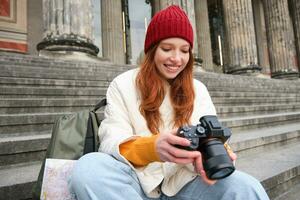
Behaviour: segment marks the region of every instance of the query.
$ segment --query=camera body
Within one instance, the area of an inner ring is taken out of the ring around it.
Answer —
[[[230,129],[221,125],[216,116],[211,115],[207,115],[200,118],[200,123],[195,126],[184,126],[179,128],[177,132],[178,137],[179,136],[187,139],[191,142],[189,146],[177,146],[177,147],[191,151],[197,150],[201,152],[203,161],[203,167],[206,172],[207,176],[211,179],[219,179],[224,178],[228,176],[234,172],[235,168],[223,144],[230,138],[231,134]]]

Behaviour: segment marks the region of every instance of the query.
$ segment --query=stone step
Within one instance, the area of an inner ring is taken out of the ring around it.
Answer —
[[[66,80],[56,79],[28,78],[8,77],[1,77],[0,82],[1,85],[4,86],[17,87],[15,86],[32,87],[41,87],[45,86],[52,87],[67,87],[65,88],[74,87],[78,88],[89,87],[91,88],[96,87],[108,87],[109,85],[109,81],[103,80],[102,81],[96,80]]]
[[[96,103],[100,101],[100,98],[91,98],[25,98],[21,99],[19,98],[10,99],[4,98],[6,99],[0,99],[0,114],[13,114],[24,113],[22,114],[29,113],[45,113],[68,112],[74,112],[86,109],[91,109]]]
[[[108,81],[80,81],[70,80],[61,80],[41,79],[39,80],[33,79],[17,78],[17,80],[21,80],[24,84],[13,84],[15,85],[1,84],[0,87],[0,94],[4,97],[10,97],[15,96],[17,97],[35,95],[40,96],[45,95],[58,94],[54,96],[61,95],[66,93],[66,96],[71,95],[85,95],[88,93],[95,93],[96,90],[100,90],[105,93],[109,83]],[[300,93],[293,93],[289,92],[278,94],[274,92],[270,91],[264,92],[239,92],[233,91],[231,92],[213,91],[210,94],[214,100],[219,100],[215,102],[218,103],[222,100],[226,102],[232,99],[237,99],[234,101],[241,101],[240,99],[244,99],[242,101],[245,101],[245,99],[262,99],[266,101],[273,99],[285,99],[300,100]],[[72,94],[68,94],[73,90]],[[75,90],[77,93],[73,94]]]
[[[227,75],[226,81],[219,80],[220,77],[216,80],[214,76],[210,72],[208,77],[205,72],[198,76],[196,72],[195,77],[203,81],[210,88],[219,87],[238,88],[245,89],[249,88],[264,89],[278,89],[282,92],[286,91],[287,89],[297,91],[300,87],[297,83],[295,87],[293,82],[299,83],[299,81],[283,82],[282,80],[279,84],[277,80],[262,80],[258,78],[250,77],[250,79],[242,76],[239,81],[238,76]],[[64,73],[64,69],[60,66],[53,68],[53,66],[48,66],[52,63],[47,63],[48,67],[32,67],[28,69],[24,68],[24,63],[20,63],[20,67],[16,69],[12,67],[19,66],[15,64],[12,66],[2,66],[2,76],[14,76],[19,75],[19,77],[31,77],[35,74],[44,74],[49,72],[49,77],[55,77],[62,78],[65,73],[65,78],[70,78],[70,74],[74,74],[71,76],[81,79],[83,78],[77,74],[79,69],[82,74],[82,70],[74,63],[72,64],[76,66],[72,72],[68,67]],[[89,79],[93,78],[94,80],[96,75],[100,77],[104,69],[107,75],[110,71],[110,74],[115,74],[114,76],[119,73],[135,67],[136,66],[127,66],[123,68],[120,66],[114,67],[110,66],[109,68],[104,64],[98,63],[96,67],[88,68],[85,65],[84,70],[85,74],[90,76]],[[274,87],[274,82],[278,84],[275,84],[276,87]],[[252,82],[256,84],[248,84]],[[207,77],[203,79],[206,75]]]
[[[95,68],[89,68],[81,69],[83,68],[69,69],[62,68],[42,67],[26,66],[22,65],[9,64],[11,65],[6,64],[2,64],[0,67],[1,71],[3,72],[2,75],[3,76],[7,74],[13,74],[17,72],[20,73],[28,74],[28,72],[32,73],[41,74],[59,74],[72,75],[76,75],[84,73],[86,75],[94,76],[103,74],[103,72],[111,74],[118,74],[124,71],[126,71],[132,68],[134,68],[134,66],[129,67],[126,69],[119,69],[115,67],[108,68],[108,67],[103,66],[100,64]]]
[[[23,55],[19,54],[15,55],[7,55],[9,54],[4,55],[3,52],[0,52],[0,65],[9,65],[14,66],[23,65],[24,67],[51,68],[75,70],[78,69],[89,70],[93,70],[98,69],[100,65],[101,66],[108,69],[117,69],[126,70],[133,67],[131,66],[133,65],[129,65],[123,64],[121,65],[105,61],[98,60],[94,62],[94,61],[69,60],[61,59],[55,59],[43,57],[32,55]]]
[[[232,148],[238,155],[239,158],[248,156],[250,154],[262,152],[279,148],[284,145],[291,143],[300,142],[300,123],[289,123],[282,125],[275,125],[271,127],[265,127],[248,130],[244,131],[240,131],[234,132],[228,142]]]
[[[295,185],[290,188],[289,190],[282,194],[278,197],[277,197],[273,200],[299,200],[300,194],[300,183],[299,183]]]
[[[16,97],[12,98],[8,98],[8,97],[0,99],[0,114],[34,113],[49,112],[59,112],[64,111],[69,112],[73,112],[85,109],[90,108],[98,102],[100,98],[100,95],[95,97],[82,98],[80,94],[80,97],[72,98],[65,96],[54,97],[52,96],[47,96],[43,98],[32,97],[32,95],[28,95],[27,98],[20,98]],[[245,106],[237,105],[227,106],[229,105],[218,105],[216,102],[216,107],[219,117],[240,116],[250,115],[257,114],[264,114],[278,112],[287,112],[299,110],[300,104],[298,103],[290,103],[288,104],[279,102],[280,103],[264,104],[257,104]],[[73,91],[80,92],[74,89]],[[226,102],[227,104],[230,102]],[[240,102],[240,104],[244,102]],[[276,100],[279,101],[279,99]]]
[[[245,162],[249,163],[248,162],[248,157],[253,157],[253,154],[258,155],[264,154],[267,152],[266,158],[272,161],[277,157],[268,156],[270,151],[274,156],[279,152],[273,153],[271,152],[276,150],[275,148],[269,149],[264,148],[257,151],[253,151],[242,156],[239,154],[242,152],[241,148],[254,148],[248,145],[253,143],[254,138],[259,141],[259,136],[248,135],[248,137],[242,136],[233,136],[231,140],[231,146],[238,151],[237,169],[244,171],[253,175],[265,184],[263,185],[267,188],[270,195],[274,195],[274,191],[271,187],[273,186],[273,182],[277,180],[273,176],[279,177],[280,178],[279,174],[285,174],[296,173],[289,168],[285,168],[279,164],[277,164],[281,171],[273,170],[270,174],[268,168],[262,167],[265,165],[261,165],[262,169],[260,169],[261,173],[255,172],[254,174]],[[32,186],[32,182],[35,181],[39,170],[39,165],[35,162],[31,166],[31,162],[24,165],[20,164],[11,166],[7,170],[7,166],[0,167],[0,176],[3,177],[9,176],[10,178],[8,180],[4,179],[0,180],[0,193],[6,191],[9,187],[10,191],[18,190],[18,186],[29,188],[28,185]],[[270,135],[264,135],[266,140],[263,144],[260,143],[259,145],[266,145],[266,142],[273,146],[274,140],[280,138],[279,130],[277,134],[271,134],[273,130],[269,130]],[[285,153],[286,149],[290,149],[290,147],[296,144],[292,142],[289,142],[288,145],[281,145],[281,147],[284,146],[284,151],[279,150],[281,154]],[[19,175],[18,172],[23,170],[23,173],[29,173],[22,176],[22,180],[18,179],[18,176],[14,176],[15,174]],[[15,143],[20,142],[20,144],[25,140],[30,138],[23,137],[23,141],[20,138],[15,140]],[[298,138],[300,134],[299,131],[299,125],[294,123],[294,129],[298,128]],[[256,157],[252,158],[252,162],[249,162],[250,164],[256,159],[255,163],[258,162]],[[291,139],[293,133],[289,133],[288,138]],[[15,191],[4,195],[14,195],[11,193],[19,192]],[[36,147],[30,147],[29,144],[27,148],[31,148],[35,150]],[[49,137],[49,134],[45,134],[44,137],[45,138]],[[36,142],[34,146],[40,145]],[[294,158],[289,157],[293,162]],[[289,150],[288,152],[293,152],[293,150]],[[264,134],[268,132],[263,131]],[[268,138],[274,138],[269,140]],[[260,167],[256,167],[257,170]],[[20,199],[18,198],[12,198],[15,199]],[[286,144],[286,142],[281,142]],[[300,164],[298,160],[298,165]],[[27,179],[26,181],[23,179]],[[272,163],[275,164],[275,162]]]
[[[300,89],[300,88],[287,88],[289,89],[283,88],[278,88],[260,87],[250,87],[239,85],[241,83],[235,83],[238,85],[225,85],[227,84],[210,86],[207,87],[209,92],[242,92],[240,93],[250,92],[265,93],[263,92],[271,93],[284,94],[289,93],[298,94]],[[205,83],[204,81],[203,83]]]
[[[277,92],[267,91],[260,92],[256,91],[246,91],[242,92],[232,91],[231,92],[227,91],[210,91],[210,96],[216,98],[220,97],[225,98],[250,98],[248,97],[257,98],[257,97],[264,98],[269,98],[269,97],[273,98],[275,97],[280,98],[284,97],[291,98],[298,98],[300,97],[300,93],[292,93],[288,91],[286,91],[283,93],[278,93],[278,90]]]
[[[298,111],[299,112],[294,112],[278,113],[262,115],[245,116],[241,117],[236,117],[226,118],[220,119],[221,123],[225,126],[229,127],[232,131],[234,133],[239,131],[248,130],[265,127],[269,127],[277,125],[283,125],[287,123],[299,123],[300,121],[300,112]]]
[[[64,113],[60,112],[61,113],[40,113],[10,114],[6,114],[0,115],[0,135],[5,134],[24,133],[24,134],[34,132],[41,132],[41,133],[45,131],[51,130],[53,124],[55,120],[56,119],[64,114],[68,113]]]
[[[26,78],[6,77],[2,77],[0,80],[1,87],[7,87],[5,88],[12,87],[57,87],[76,88],[80,89],[93,88],[107,88],[111,80],[64,80],[56,79]],[[231,97],[295,97],[295,98],[300,96],[300,93],[292,93],[289,91],[285,91],[279,94],[278,91],[261,91],[263,92],[255,91],[250,91],[246,92],[246,91],[241,92],[233,91],[230,92],[226,91],[222,91],[223,89],[219,87],[220,91],[215,91],[216,88],[209,92],[212,97],[222,97],[226,98]]]
[[[294,123],[270,127],[237,132],[233,133],[232,137],[228,141],[230,145],[238,155],[240,157],[246,156],[250,153],[257,152],[262,152],[266,150],[277,148],[285,144],[292,143],[290,142],[300,141],[300,124]],[[15,164],[20,162],[41,160],[43,157],[46,149],[48,145],[50,139],[51,133],[50,131],[46,131],[41,133],[33,133],[14,135],[15,134],[10,135],[8,134],[4,136],[0,139],[0,166],[10,164]]]
[[[85,89],[85,87],[91,88],[96,87],[96,88],[103,87],[107,88],[111,80],[71,80],[53,79],[31,78],[4,77],[1,77],[0,82],[1,86],[9,87],[44,87],[67,87],[65,88],[75,87],[81,89]],[[210,95],[214,97],[299,97],[300,95],[299,93],[292,93],[289,91],[285,91],[279,94],[278,91],[261,91],[254,90],[256,91],[251,91],[245,92],[247,91],[240,92],[235,90],[230,92],[226,91],[222,91],[224,88],[219,88],[220,91],[214,91],[218,88],[214,88],[210,91]]]
[[[24,163],[20,164],[7,166],[3,167],[0,167],[0,200],[23,200],[32,198],[32,192],[33,184],[36,182],[39,171],[41,167],[41,162],[27,162],[29,163]]]
[[[97,70],[100,68],[104,68],[109,70],[114,69],[112,70],[123,71],[136,67],[131,65],[119,65],[101,61],[95,62],[82,61],[76,60],[77,61],[66,60],[62,60],[58,59],[56,60],[49,58],[45,58],[37,56],[29,55],[24,55],[8,53],[0,52],[0,66],[12,63],[10,67],[17,66],[22,66],[23,68],[30,67],[60,69],[72,69],[76,70],[79,69],[83,69],[88,71],[92,71]],[[246,87],[252,87],[271,86],[277,88],[282,88],[283,85],[285,89],[300,88],[299,84],[300,80],[290,80],[286,81],[271,79],[264,79],[255,77],[225,74],[220,74],[205,72],[195,72],[195,77],[196,77],[206,83],[209,88],[211,84],[212,85],[217,85],[223,86],[224,84],[228,84],[233,86],[242,84]]]
[[[294,98],[296,97],[277,97],[279,98],[274,97],[270,97],[266,98],[262,97],[247,97],[241,98],[243,97],[238,98],[228,97],[230,98],[218,97],[212,97],[212,100],[215,105],[215,106],[222,105],[232,106],[241,105],[248,106],[260,104],[290,104],[295,103],[300,101],[300,97]]]
[[[17,132],[21,132],[18,130],[22,130],[25,132],[49,130],[51,126],[55,119],[62,115],[67,113],[58,112],[60,113],[30,113],[20,114],[22,113],[14,114],[0,114],[0,134],[7,134]],[[220,120],[225,126],[230,127],[234,131],[246,130],[256,128],[267,126],[280,125],[287,123],[296,122],[300,121],[300,112],[275,113],[273,114],[259,115],[238,117],[225,118]]]
[[[237,117],[249,116],[250,115],[269,114],[283,112],[290,112],[299,111],[300,109],[300,102],[295,102],[297,103],[281,104],[265,104],[247,105],[249,106],[242,105],[232,106],[224,105],[226,106],[220,105],[216,105],[216,109],[217,113],[220,118]]]
[[[271,89],[272,88],[278,88],[282,89],[284,88],[287,90],[295,90],[300,88],[299,84],[300,80],[299,79],[293,80],[266,79],[250,76],[236,75],[226,74],[222,74],[206,72],[195,72],[194,77],[195,77],[205,83],[207,87],[214,86],[233,85],[231,86],[238,85],[239,85],[246,88],[249,87],[262,88],[267,87]]]
[[[25,68],[17,69],[19,70],[14,70],[10,68],[6,69],[1,66],[1,74],[0,76],[8,78],[10,77],[15,78],[28,78],[47,79],[70,80],[77,80],[81,81],[85,80],[92,81],[103,81],[107,84],[116,76],[123,71],[108,71],[106,69],[104,74],[102,68],[99,72],[93,71],[89,72],[83,71],[85,72],[79,71],[67,71],[47,72],[44,68],[39,71],[31,71]],[[277,93],[286,93],[287,91],[296,93],[300,90],[300,86],[295,88],[290,86],[289,88],[283,87],[277,87],[273,88],[273,85],[265,85],[260,87],[254,86],[249,87],[248,85],[242,85],[242,83],[238,82],[239,83],[231,84],[226,83],[222,84],[216,83],[213,85],[209,85],[208,88],[211,91],[231,91],[236,92],[255,91],[255,92],[260,91],[262,92],[268,90],[268,92]],[[240,81],[244,82],[243,80]]]
[[[98,63],[93,62],[81,61],[75,60],[77,61],[63,60],[55,60],[41,57],[37,56],[23,55],[16,55],[0,54],[0,60],[1,66],[8,63],[12,63],[12,66],[23,65],[23,68],[27,66],[33,67],[38,67],[64,69],[79,69],[92,70],[99,69],[99,66],[110,69],[114,69],[123,71],[131,68],[134,66],[126,65],[118,65],[107,62],[96,62]],[[218,74],[206,72],[204,73],[200,72],[196,72],[195,75],[198,79],[199,78],[209,86],[212,84],[214,85],[218,83],[222,85],[227,84],[235,85],[241,78],[245,82],[241,82],[248,86],[248,87],[253,86],[260,86],[265,85],[272,82],[272,85],[282,86],[283,82],[280,80],[256,78],[257,77],[250,77],[235,75],[234,76],[227,74]],[[287,81],[292,84],[287,84],[291,87],[293,85],[300,85],[298,84],[293,84],[295,82],[299,83],[299,80],[291,81]]]
[[[47,131],[52,129],[52,126],[56,119],[63,115],[71,114],[73,112],[58,112],[56,113],[31,113],[5,114],[1,114],[0,117],[0,136],[9,134],[24,133],[24,134],[34,132],[38,132],[36,133]],[[103,117],[103,112],[100,111],[96,113],[101,120]]]
[[[13,63],[13,65],[17,65],[30,66],[49,68],[68,69],[77,69],[94,70],[99,68],[99,66],[105,68],[112,69],[111,68],[124,71],[133,67],[129,65],[118,65],[107,62],[103,62],[99,61],[97,63],[93,62],[83,61],[75,60],[77,61],[63,60],[59,60],[61,59],[54,60],[50,58],[45,58],[37,56],[29,55],[23,55],[8,53],[4,53],[0,52],[0,65],[2,64]],[[209,86],[212,84],[214,85],[217,83],[224,85],[225,84],[236,85],[237,82],[244,83],[244,85],[249,87],[254,86],[262,86],[270,84],[274,85],[279,88],[284,85],[288,85],[289,89],[296,85],[299,88],[299,80],[295,80],[293,81],[289,80],[287,84],[284,84],[282,80],[266,79],[236,75],[222,74],[211,73],[207,72],[203,73],[196,72],[195,76],[199,78]],[[243,79],[245,81],[239,81]],[[297,82],[298,84],[293,84]]]
[[[294,185],[300,183],[300,145],[299,141],[294,143],[288,143],[287,145],[283,145],[277,149],[268,150],[261,152],[257,152],[237,159],[236,165],[237,169],[243,171],[252,175],[260,180],[269,195],[271,199],[273,199],[286,191]]]
[[[17,134],[13,135],[5,135],[0,138],[0,167],[2,166],[20,163],[27,162],[36,161],[40,161],[44,158],[46,149],[49,143],[51,135],[51,131],[43,131],[45,132],[34,133],[30,133],[18,135]]]
[[[1,77],[6,77],[27,78],[48,79],[69,80],[80,80],[101,81],[110,81],[116,76],[122,72],[115,73],[117,72],[111,72],[99,73],[95,74],[94,72],[88,73],[84,72],[77,72],[72,74],[68,73],[65,73],[67,74],[57,72],[55,73],[46,73],[42,71],[40,73],[28,71],[25,70],[21,71],[4,70],[0,68],[1,72]]]
[[[0,96],[3,98],[15,98],[20,97],[18,98],[31,97],[43,97],[43,96],[47,97],[54,96],[56,97],[61,96],[68,97],[73,96],[71,97],[79,96],[84,97],[90,96],[98,97],[106,95],[106,87],[83,87],[79,88],[75,87],[65,87],[61,86],[51,87],[44,86],[40,87],[35,87],[29,86],[31,87],[15,86],[14,87],[2,85],[0,87]],[[237,104],[243,105],[248,104],[246,105],[257,103],[292,103],[298,101],[300,101],[300,97],[281,97],[271,96],[267,98],[265,97],[216,97],[212,97],[214,103],[217,105],[227,105],[225,104],[234,105],[239,105]]]
[[[83,97],[87,96],[92,97],[100,97],[105,95],[106,93],[107,88],[90,88],[86,87],[82,89],[74,88],[54,87],[18,87],[0,86],[0,94],[1,96],[5,96],[8,98],[14,96],[22,98],[23,97],[27,97],[48,96],[53,96],[51,97],[64,96],[66,97],[71,96],[78,96]]]

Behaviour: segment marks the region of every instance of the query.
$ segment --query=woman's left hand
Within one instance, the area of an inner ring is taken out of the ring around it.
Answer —
[[[203,167],[202,158],[201,154],[200,156],[196,157],[194,161],[194,164],[195,172],[200,175],[203,181],[209,185],[212,185],[216,183],[218,181],[216,180],[212,180],[208,178],[205,171]],[[227,146],[226,149],[229,156],[234,164],[235,164],[236,158],[237,160],[237,155],[233,152],[229,146]]]

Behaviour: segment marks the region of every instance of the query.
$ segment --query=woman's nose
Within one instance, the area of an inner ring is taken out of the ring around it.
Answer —
[[[176,62],[180,62],[181,60],[181,56],[179,52],[174,52],[171,57],[171,61]]]

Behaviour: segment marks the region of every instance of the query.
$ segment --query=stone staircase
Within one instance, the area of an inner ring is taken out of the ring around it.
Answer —
[[[92,107],[97,101],[105,96],[106,89],[109,83],[116,75],[133,67],[126,65],[121,66],[105,62],[93,63],[89,62],[54,60],[39,57],[1,52],[0,57],[0,200],[21,199],[30,199],[32,186],[37,177],[44,154],[49,141],[53,121],[60,115]],[[209,90],[217,109],[218,115],[223,124],[231,128],[233,135],[229,143],[238,154],[237,168],[251,174],[260,180],[272,199],[280,200],[284,199],[291,200],[296,200],[298,196],[294,194],[300,186],[300,85],[300,81],[287,81],[209,73],[201,73],[196,72],[195,77],[205,83]]]

